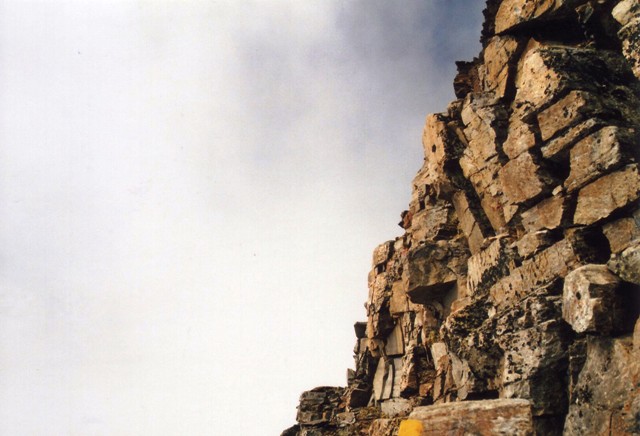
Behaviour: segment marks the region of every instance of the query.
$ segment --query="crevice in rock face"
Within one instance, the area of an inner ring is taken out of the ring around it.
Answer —
[[[302,395],[298,411],[298,423],[283,435],[396,435],[421,427],[422,434],[499,434],[554,435],[600,434],[631,435],[640,432],[640,321],[640,46],[640,6],[635,0],[487,0],[482,35],[483,52],[471,62],[459,62],[454,87],[457,98],[442,114],[428,115],[423,135],[424,163],[412,183],[412,199],[400,222],[405,234],[374,249],[365,322],[356,323],[355,369],[348,372],[347,388],[317,388]]]

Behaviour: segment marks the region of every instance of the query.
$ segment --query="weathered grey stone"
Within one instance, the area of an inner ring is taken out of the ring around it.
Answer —
[[[516,255],[511,246],[511,241],[506,238],[497,238],[485,249],[469,257],[467,271],[467,287],[472,296],[487,290],[498,280],[506,275],[517,266],[515,264]]]
[[[548,192],[557,184],[554,178],[543,168],[534,159],[532,154],[526,152],[521,154],[516,158],[509,161],[499,172],[500,181],[505,197],[513,203],[523,203],[535,199]]]
[[[623,436],[640,434],[640,391],[637,386],[640,379],[640,354],[633,349],[631,337],[616,338],[591,336],[587,338],[587,358],[576,385],[564,427],[564,434],[569,435],[595,434]]]
[[[568,344],[564,332],[565,325],[555,320],[550,320],[526,329],[521,329],[505,335],[499,339],[504,351],[501,379],[500,398],[525,398],[531,401],[534,416],[563,414],[565,399],[563,393],[562,380],[554,379],[553,375],[563,371],[566,366],[568,351]]]
[[[393,418],[407,416],[411,411],[413,407],[410,401],[406,399],[398,398],[388,400],[384,401],[380,404],[382,414],[388,418]]]
[[[612,271],[624,281],[638,285],[640,285],[640,241],[636,241],[622,252],[612,257],[608,264],[609,269]]]
[[[297,421],[303,425],[313,425],[333,423],[336,415],[344,411],[344,406],[342,405],[341,398],[344,392],[344,388],[328,387],[318,387],[305,392],[301,396],[297,416]]]
[[[410,415],[410,419],[422,421],[424,426],[421,435],[475,434],[480,435],[520,435],[524,436],[533,435],[533,426],[530,401],[518,399],[499,399],[497,400],[471,401],[457,402],[430,406],[416,407]]]
[[[404,344],[402,326],[400,323],[397,323],[395,327],[387,338],[385,342],[385,355],[389,357],[393,356],[404,355]]]
[[[585,265],[569,273],[565,278],[564,285],[562,314],[564,320],[572,326],[573,330],[579,333],[590,332],[609,333],[617,330],[622,326],[623,316],[621,302],[616,292],[621,281],[604,265]]]
[[[564,184],[567,191],[571,192],[594,180],[600,176],[617,168],[629,160],[627,156],[626,149],[631,147],[633,133],[626,129],[622,129],[614,126],[610,126],[599,130],[578,142],[570,151],[570,173]]]
[[[587,225],[592,224],[605,218],[615,211],[630,204],[638,199],[640,195],[640,176],[638,173],[638,168],[635,163],[615,172],[604,176],[586,186],[579,191],[577,206],[574,216],[574,223]]]
[[[357,338],[365,338],[366,336],[366,322],[355,322],[354,327],[355,333]]]
[[[421,304],[443,297],[446,292],[450,291],[459,277],[463,276],[466,271],[467,250],[466,246],[460,238],[449,241],[437,241],[418,248],[410,253],[407,265],[403,273],[404,286],[411,302]]]

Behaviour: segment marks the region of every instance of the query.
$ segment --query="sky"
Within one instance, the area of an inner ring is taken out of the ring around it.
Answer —
[[[422,163],[421,135],[426,114],[444,111],[453,97],[454,60],[470,60],[479,53],[482,0],[367,0],[55,1],[0,1],[0,435],[276,435],[294,423],[299,393],[319,385],[345,385],[347,368],[353,367],[354,322],[366,319],[367,275],[375,246],[402,233],[397,224],[410,199],[410,182]]]

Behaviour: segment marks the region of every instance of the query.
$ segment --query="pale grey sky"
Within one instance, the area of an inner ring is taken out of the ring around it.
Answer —
[[[0,435],[275,435],[293,423],[299,393],[322,384],[344,385],[347,368],[352,366],[353,321],[365,319],[366,279],[374,246],[399,234],[399,214],[409,203],[410,181],[422,163],[421,134],[425,114],[443,110],[452,98],[453,61],[478,55],[482,0],[407,0],[400,3],[379,0],[69,1],[32,2],[0,0],[0,327]]]

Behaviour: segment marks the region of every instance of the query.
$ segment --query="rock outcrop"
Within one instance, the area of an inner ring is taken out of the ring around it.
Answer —
[[[640,214],[638,207],[640,195],[640,3],[636,0],[488,0],[485,15],[482,53],[475,61],[458,63],[459,73],[453,83],[457,98],[444,113],[427,116],[423,139],[425,162],[413,181],[411,201],[400,222],[404,235],[375,248],[366,305],[367,321],[356,323],[355,369],[349,371],[346,388],[321,387],[302,394],[298,412],[298,423],[283,435],[441,435],[445,434],[510,435],[640,435]]]

